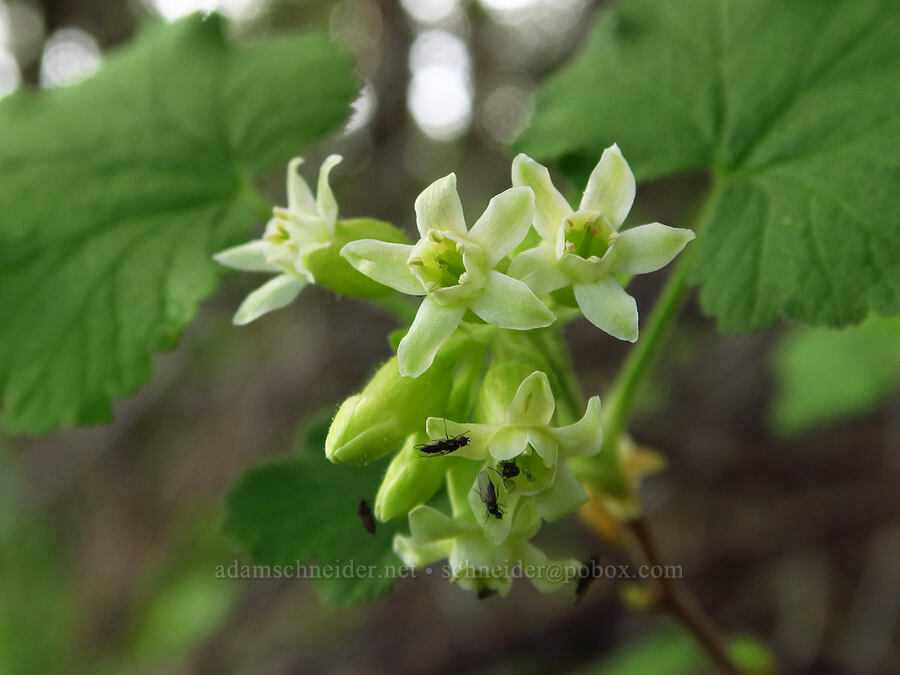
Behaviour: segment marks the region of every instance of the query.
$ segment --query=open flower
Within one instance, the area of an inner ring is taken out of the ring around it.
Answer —
[[[295,157],[289,164],[287,182],[288,208],[273,208],[273,217],[268,221],[262,238],[222,251],[213,257],[218,263],[240,270],[277,273],[279,274],[248,295],[235,314],[233,321],[236,325],[246,324],[266,313],[283,307],[292,302],[306,285],[315,281],[304,260],[316,250],[327,248],[334,238],[338,207],[329,184],[329,171],[343,159],[338,155],[330,155],[323,163],[319,172],[317,194],[314,198],[308,185],[297,171],[304,159]]]
[[[514,462],[518,473],[510,480],[497,480],[497,489],[503,491],[509,507],[515,507],[520,498],[532,497],[538,512],[544,520],[555,521],[578,508],[587,501],[587,495],[566,464],[568,458],[594,455],[601,450],[603,439],[599,397],[595,396],[589,400],[584,416],[574,424],[553,428],[550,423],[555,410],[555,402],[547,375],[536,370],[521,382],[503,418],[492,424],[463,423],[432,417],[427,420],[426,431],[431,438],[467,434],[469,443],[455,452],[454,456],[486,461],[484,468],[496,478],[502,475],[504,463]],[[484,524],[488,539],[501,540],[509,533],[509,524],[500,519],[487,519]],[[468,497],[473,510],[479,510],[480,497],[477,492],[477,485],[473,485]]]
[[[532,187],[536,197],[535,227],[544,240],[540,245],[516,255],[510,267],[509,275],[525,281],[536,293],[546,293],[572,285],[579,308],[590,322],[617,338],[634,342],[638,336],[638,314],[635,301],[615,279],[614,274],[640,274],[655,271],[668,264],[695,235],[691,230],[670,227],[657,223],[646,224],[623,231],[619,229],[630,210],[635,196],[635,178],[616,144],[605,150],[590,177],[578,210],[574,211],[552,183],[547,168],[521,153],[512,161],[512,185]]]
[[[465,492],[471,473],[466,467],[458,467],[448,473],[448,490],[454,515],[451,517],[429,506],[418,506],[409,513],[410,537],[395,535],[394,550],[409,568],[424,566],[445,558],[449,559],[453,581],[466,588],[480,592],[491,591],[504,595],[509,592],[513,570],[517,565],[540,591],[547,592],[558,590],[576,575],[580,566],[577,561],[569,560],[551,562],[542,551],[528,541],[539,531],[541,521],[532,503],[523,501],[514,512],[511,508],[504,518],[509,524],[508,535],[501,544],[486,537],[487,532],[480,527],[478,518],[465,501]]]
[[[403,376],[417,377],[428,369],[441,345],[453,333],[468,309],[488,323],[504,328],[524,330],[547,326],[556,318],[525,284],[493,268],[522,241],[534,218],[534,195],[529,187],[514,187],[493,198],[482,215],[469,231],[466,225],[453,173],[434,182],[420,194],[414,205],[421,239],[413,246],[366,239],[350,242],[340,252],[359,271],[380,283],[409,295],[425,295],[413,323],[398,348],[399,368]]]

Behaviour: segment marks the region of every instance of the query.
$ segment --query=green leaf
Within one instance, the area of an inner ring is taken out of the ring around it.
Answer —
[[[249,237],[268,209],[251,184],[258,171],[284,160],[343,121],[356,90],[351,59],[318,34],[283,37],[240,49],[225,41],[220,18],[194,16],[177,24],[146,29],[134,45],[112,54],[98,74],[73,88],[14,95],[0,103],[0,319],[0,422],[12,432],[42,433],[64,424],[88,424],[110,420],[112,398],[131,392],[150,377],[152,351],[171,347],[202,299],[214,289],[219,271],[210,254]]]
[[[799,433],[813,427],[839,421],[866,413],[900,390],[900,318],[888,319],[872,318],[861,325],[843,330],[815,329],[798,329],[786,335],[773,351],[773,363],[777,389],[771,411],[772,423],[778,431],[785,434]]]
[[[252,555],[254,562],[263,565],[308,565],[315,561],[322,575],[313,582],[328,601],[337,604],[351,604],[373,599],[390,591],[401,563],[392,550],[393,535],[406,520],[378,524],[374,536],[365,530],[357,513],[358,500],[365,499],[374,509],[374,499],[387,462],[382,461],[367,465],[334,465],[324,457],[324,438],[328,425],[327,421],[314,425],[298,458],[278,461],[248,470],[227,499],[225,531]],[[326,574],[324,566],[335,566],[338,574]],[[367,568],[362,574],[358,574],[359,566]],[[352,568],[352,575],[345,575]]]
[[[900,313],[900,164],[900,90],[895,83],[900,61],[900,14],[891,0],[666,0],[632,0],[603,11],[583,52],[539,91],[533,125],[517,140],[516,148],[540,159],[560,158],[572,170],[592,166],[605,146],[618,142],[639,179],[646,180],[692,170],[709,169],[716,177],[714,200],[699,245],[694,280],[704,283],[700,302],[726,332],[744,332],[763,328],[784,317],[819,325],[841,326],[861,322],[872,310],[885,316]]]

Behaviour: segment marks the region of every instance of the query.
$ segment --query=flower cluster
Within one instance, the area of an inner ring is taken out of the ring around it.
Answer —
[[[219,253],[217,261],[241,269],[279,274],[247,297],[234,319],[241,324],[288,303],[310,282],[356,297],[372,297],[393,292],[423,298],[414,319],[397,346],[397,355],[382,366],[362,391],[346,400],[336,413],[326,440],[326,456],[334,463],[367,463],[393,453],[375,501],[375,516],[382,521],[408,516],[411,536],[397,536],[394,549],[412,567],[448,557],[454,569],[475,570],[456,579],[460,585],[481,592],[508,592],[510,575],[491,571],[517,564],[524,570],[540,570],[550,564],[546,555],[529,542],[544,522],[553,522],[582,507],[589,499],[577,476],[579,462],[600,452],[603,442],[599,397],[584,401],[561,381],[556,313],[561,305],[576,305],[590,322],[619,339],[634,341],[638,335],[637,307],[622,285],[628,276],[653,271],[669,263],[694,236],[691,231],[653,224],[621,229],[635,196],[635,178],[617,146],[607,148],[591,175],[577,211],[553,185],[546,168],[522,154],[512,164],[512,187],[493,198],[471,228],[467,227],[453,173],[432,183],[414,202],[419,240],[411,245],[395,227],[372,219],[338,220],[338,209],[329,184],[329,173],[341,158],[331,155],[322,166],[316,198],[298,173],[299,158],[289,165],[287,209],[276,208],[262,239]],[[445,485],[450,504],[449,516],[428,503]],[[558,589],[562,581],[531,575],[540,590]],[[576,569],[576,561],[553,562],[557,568]]]

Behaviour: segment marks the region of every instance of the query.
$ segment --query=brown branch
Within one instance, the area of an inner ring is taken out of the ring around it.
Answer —
[[[683,624],[722,672],[731,675],[743,675],[742,671],[734,662],[728,652],[723,634],[687,588],[677,580],[664,575],[658,580],[660,595],[660,608],[666,611]],[[645,518],[640,517],[629,521],[628,527],[638,548],[648,564],[665,570],[665,564],[659,550],[658,544]]]

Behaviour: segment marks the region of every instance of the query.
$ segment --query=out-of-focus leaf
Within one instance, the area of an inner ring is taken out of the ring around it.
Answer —
[[[324,438],[329,424],[327,420],[322,424],[315,425],[305,439],[299,457],[270,463],[249,470],[234,488],[227,500],[225,531],[250,553],[255,563],[272,566],[279,565],[295,569],[297,564],[306,566],[305,578],[313,578],[317,588],[328,601],[337,604],[351,604],[366,601],[387,593],[392,587],[400,562],[392,550],[393,537],[399,526],[398,521],[377,524],[376,534],[372,535],[365,530],[357,513],[358,500],[365,498],[371,507],[387,462],[382,461],[366,465],[334,465],[324,457]]]
[[[812,427],[840,421],[870,411],[900,389],[900,318],[884,319],[873,317],[860,326],[839,330],[801,328],[788,333],[773,350],[773,364],[777,388],[770,412],[772,423],[779,432],[787,434],[797,433]]]
[[[618,648],[610,655],[594,666],[584,671],[583,675],[690,675],[702,671],[705,661],[704,654],[687,633],[674,629],[665,629],[631,641]]]
[[[718,185],[700,240],[694,273],[703,286],[700,302],[726,332],[759,330],[784,316],[817,325],[844,326],[860,322],[872,311],[888,317],[900,313],[900,130],[900,88],[896,84],[900,58],[900,13],[891,0],[665,0],[624,0],[603,11],[582,54],[540,89],[533,121],[514,146],[539,159],[563,159],[563,164],[582,171],[595,163],[605,145],[618,142],[640,180],[705,169],[715,173]]]
[[[256,175],[332,129],[345,118],[356,89],[351,58],[318,34],[281,37],[239,49],[224,39],[222,21],[216,15],[148,28],[133,45],[114,53],[95,76],[71,88],[13,95],[0,103],[0,284],[0,422],[12,432],[41,433],[65,424],[88,424],[109,420],[111,400],[132,391],[150,377],[152,351],[171,347],[201,300],[214,289],[219,271],[210,254],[247,238],[267,208],[251,184]]]

